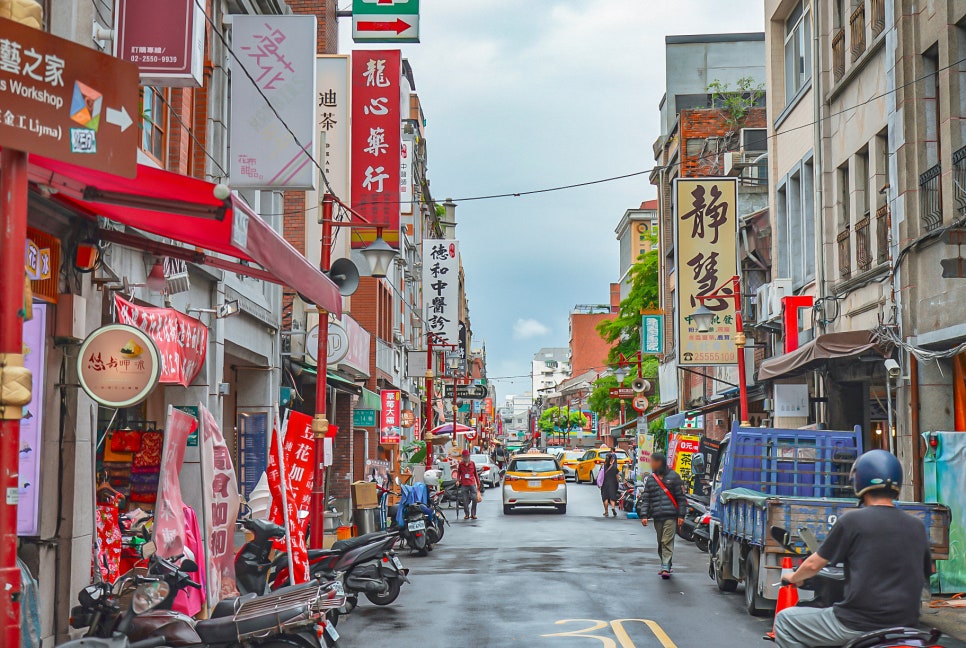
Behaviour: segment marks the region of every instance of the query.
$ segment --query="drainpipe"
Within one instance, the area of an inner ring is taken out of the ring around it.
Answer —
[[[918,362],[914,354],[909,353],[909,360],[910,424],[909,436],[912,446],[912,467],[913,497],[915,501],[923,501],[924,490],[923,485],[923,464],[922,441],[920,430],[920,420],[919,379]]]
[[[818,13],[818,3],[813,1],[811,6],[813,38],[812,59],[813,137],[813,185],[814,219],[817,247],[815,251],[816,267],[815,272],[817,287],[818,301],[823,304],[822,312],[824,312],[824,300],[827,296],[826,283],[825,259],[824,194],[824,171],[821,129],[822,121],[821,45],[819,36],[821,29]],[[826,398],[821,417],[816,416],[816,420],[826,420],[828,413],[828,390],[825,378],[820,374],[816,374],[816,386],[817,396]],[[824,333],[827,325],[819,321],[820,330],[818,334]]]

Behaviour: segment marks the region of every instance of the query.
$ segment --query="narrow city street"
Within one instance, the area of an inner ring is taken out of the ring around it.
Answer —
[[[502,515],[499,489],[487,490],[476,521],[454,520],[436,551],[424,558],[402,556],[413,580],[393,606],[381,609],[364,602],[340,627],[346,646],[374,646],[390,638],[398,646],[524,646],[560,648],[602,645],[606,648],[689,648],[704,645],[732,648],[773,645],[760,641],[771,620],[752,618],[742,608],[743,598],[740,594],[720,594],[707,575],[707,556],[688,543],[678,541],[675,556],[675,576],[664,582],[656,574],[658,567],[653,530],[625,517],[603,519],[597,487],[570,484],[569,509],[565,516],[536,509]]]

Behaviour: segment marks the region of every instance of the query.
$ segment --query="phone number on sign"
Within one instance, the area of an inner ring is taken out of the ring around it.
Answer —
[[[692,355],[695,362],[728,362],[732,363],[736,362],[735,355],[731,353],[715,352],[697,352]]]
[[[143,55],[136,55],[130,57],[131,62],[138,63],[173,63],[177,62],[177,56]]]

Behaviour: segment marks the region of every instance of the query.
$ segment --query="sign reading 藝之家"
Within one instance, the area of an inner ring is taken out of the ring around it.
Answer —
[[[717,293],[726,295],[731,289],[728,283],[738,274],[737,241],[737,178],[680,178],[674,180],[676,246],[675,255],[677,271],[677,319],[678,361],[681,366],[729,365],[737,363],[735,336],[735,300],[726,298],[704,300],[704,305],[716,315],[710,331],[700,332],[692,315],[702,303],[699,297]]]
[[[32,153],[126,177],[134,177],[137,170],[137,151],[140,134],[135,122],[139,114],[137,66],[79,44],[4,18],[0,18],[0,147]]]
[[[459,250],[458,241],[446,239],[424,239],[423,244],[423,276],[424,316],[428,332],[436,336],[435,341],[456,346],[459,342]]]
[[[316,150],[316,17],[309,15],[233,15],[232,20],[232,47],[236,56],[231,58],[231,88],[230,178],[232,188],[287,189],[315,189],[318,172],[313,162]]]

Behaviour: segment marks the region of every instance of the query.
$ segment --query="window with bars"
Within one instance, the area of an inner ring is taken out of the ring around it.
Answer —
[[[878,36],[883,30],[885,26],[885,0],[870,0],[870,25],[873,37]]]
[[[866,43],[865,0],[861,0],[854,9],[850,17],[850,36],[852,60],[856,61],[866,49]]]
[[[833,77],[836,82],[840,80],[844,75],[845,69],[845,32],[844,28],[839,28],[837,32],[833,35],[831,43],[832,49],[832,57]]]
[[[890,230],[889,206],[886,203],[877,209],[876,214],[876,244],[877,256],[876,261],[878,265],[887,262],[890,254],[889,246]]]
[[[966,145],[953,153],[952,159],[953,165],[954,195],[957,207],[961,215],[966,215]]]
[[[941,165],[937,164],[920,175],[919,182],[920,223],[924,231],[931,231],[937,229],[942,223],[941,171]]]
[[[845,227],[837,236],[839,274],[842,279],[846,279],[850,278],[852,273],[851,252],[851,239],[849,227]]]
[[[872,265],[871,234],[870,229],[871,220],[869,212],[864,217],[856,223],[855,228],[856,250],[856,265],[859,271],[866,271],[870,269]]]

